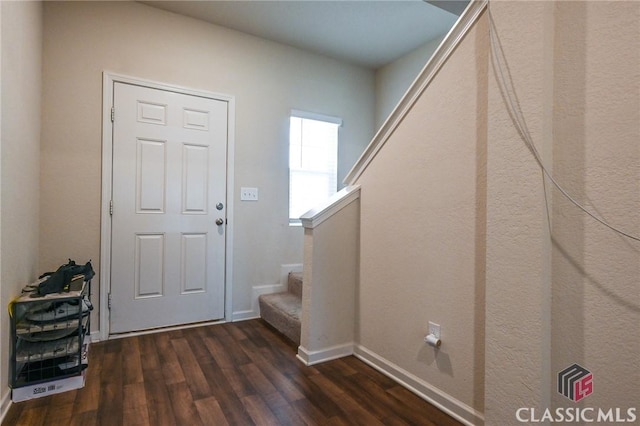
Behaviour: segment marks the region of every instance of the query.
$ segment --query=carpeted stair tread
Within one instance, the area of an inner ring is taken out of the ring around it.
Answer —
[[[260,315],[264,320],[290,339],[298,345],[300,342],[300,337],[301,297],[289,292],[282,292],[280,293],[268,294],[259,296]]]
[[[301,312],[301,298],[289,292],[279,293],[269,294],[260,296],[262,300],[282,311],[286,315],[299,321]]]
[[[278,293],[261,295],[258,299],[260,310],[260,316],[268,323],[297,344],[300,344],[301,324],[301,318],[303,282],[303,272],[289,272],[287,280],[287,291]]]

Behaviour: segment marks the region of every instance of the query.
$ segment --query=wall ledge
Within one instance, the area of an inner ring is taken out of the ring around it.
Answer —
[[[344,180],[345,185],[354,185],[359,178],[411,109],[459,44],[475,23],[488,4],[488,0],[471,0],[468,6],[448,33],[425,66],[389,116],[380,128],[370,143]]]
[[[360,185],[354,185],[352,186],[347,186],[330,198],[323,204],[305,213],[300,219],[303,227],[307,229],[313,229],[351,203],[360,197]]]

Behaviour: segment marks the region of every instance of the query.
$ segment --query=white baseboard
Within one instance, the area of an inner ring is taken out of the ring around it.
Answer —
[[[298,351],[297,358],[306,365],[309,366],[344,357],[353,355],[354,351],[354,343],[351,342],[346,344],[338,345],[323,349],[322,350],[310,351],[302,346],[298,346]]]
[[[260,311],[256,312],[253,310],[244,310],[246,311],[241,311],[233,312],[232,317],[232,322],[242,321],[247,320],[259,318],[259,312]]]
[[[1,400],[0,401],[0,423],[4,422],[4,420],[12,404],[11,395],[11,391],[8,387],[2,396]]]
[[[361,360],[397,382],[401,385],[446,413],[466,425],[484,425],[484,415],[453,397],[443,392],[421,379],[360,345],[354,346],[354,355]]]

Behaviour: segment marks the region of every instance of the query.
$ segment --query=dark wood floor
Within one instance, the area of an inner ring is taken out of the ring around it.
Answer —
[[[430,425],[457,425],[461,424],[352,356],[307,368],[295,358],[296,347],[260,320],[240,322],[112,340],[93,344],[90,349],[86,386],[81,389],[12,405],[2,425],[215,425]]]

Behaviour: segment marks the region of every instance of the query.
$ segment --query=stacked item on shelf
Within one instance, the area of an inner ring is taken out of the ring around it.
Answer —
[[[42,296],[38,290],[48,278],[42,278],[35,283],[25,287],[21,296],[11,302],[9,309],[11,317],[12,351],[11,361],[12,379],[11,383],[13,401],[17,402],[79,388],[84,386],[85,371],[88,366],[87,358],[90,336],[90,312],[92,308],[90,300],[90,281],[93,274],[78,274],[68,278],[61,292],[47,292]]]

